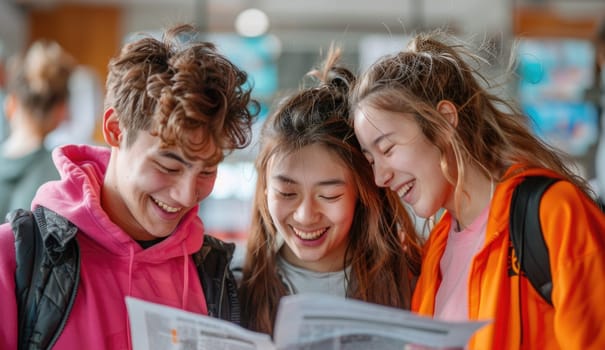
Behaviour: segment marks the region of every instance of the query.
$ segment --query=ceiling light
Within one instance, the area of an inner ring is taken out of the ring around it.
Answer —
[[[250,8],[243,11],[238,15],[235,21],[235,27],[237,32],[241,35],[247,37],[255,37],[260,36],[266,33],[269,27],[269,20],[267,15],[263,11],[254,8]]]

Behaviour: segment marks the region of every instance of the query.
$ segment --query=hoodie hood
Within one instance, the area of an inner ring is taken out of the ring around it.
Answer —
[[[53,159],[61,177],[58,181],[48,182],[40,188],[32,203],[32,207],[40,205],[59,213],[77,226],[82,234],[89,237],[103,248],[117,255],[128,256],[134,252],[136,260],[141,259],[152,262],[159,262],[172,258],[192,254],[201,248],[203,237],[203,225],[197,214],[197,206],[191,209],[189,213],[185,215],[173,233],[161,242],[148,249],[144,250],[120,227],[110,219],[101,205],[101,192],[103,188],[103,182],[111,152],[109,148],[89,145],[67,145],[54,149],[53,154]]]

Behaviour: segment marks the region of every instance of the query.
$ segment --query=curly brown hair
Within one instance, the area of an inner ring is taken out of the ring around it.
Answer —
[[[160,137],[164,146],[176,146],[182,148],[188,158],[211,144],[217,145],[216,152],[205,160],[212,163],[219,163],[227,152],[245,147],[251,142],[251,127],[260,109],[257,101],[251,98],[251,90],[246,83],[248,76],[220,53],[212,43],[195,40],[197,32],[193,26],[184,24],[169,28],[160,40],[147,36],[126,45],[118,56],[110,61],[106,87],[107,91],[105,107],[114,109],[118,116],[121,127],[126,130],[126,145],[132,145],[139,130],[149,130],[154,135]],[[201,138],[189,138],[191,129],[203,133]]]

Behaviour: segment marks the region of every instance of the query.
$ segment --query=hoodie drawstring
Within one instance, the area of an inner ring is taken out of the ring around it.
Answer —
[[[134,249],[131,244],[129,247],[129,257],[128,280],[128,287],[127,296],[133,296],[131,295],[132,289],[132,279],[134,259]],[[128,349],[132,349],[132,338],[130,328],[130,321],[128,316],[128,312],[127,311],[126,317],[127,327],[127,331]]]
[[[184,311],[187,304],[188,298],[189,273],[188,264],[188,259],[189,257],[187,253],[186,248],[184,243],[181,244],[181,245],[183,253],[183,262],[184,260],[183,269],[184,280],[183,282],[182,301],[182,305],[181,307]]]
[[[128,287],[127,296],[131,296],[132,288],[132,275],[134,260],[134,248],[131,246],[129,246],[129,253],[130,251],[129,260],[128,279]]]

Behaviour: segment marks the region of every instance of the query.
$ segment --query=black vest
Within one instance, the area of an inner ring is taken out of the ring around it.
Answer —
[[[10,213],[7,217],[11,224],[15,238],[16,260],[16,296],[18,305],[19,349],[50,349],[58,338],[66,322],[74,302],[79,282],[80,256],[79,247],[75,238],[78,228],[61,215],[43,207],[37,207],[34,212],[20,209]],[[236,282],[229,267],[235,246],[205,234],[202,248],[192,256],[196,265],[205,296],[209,315],[240,324],[240,309]]]

